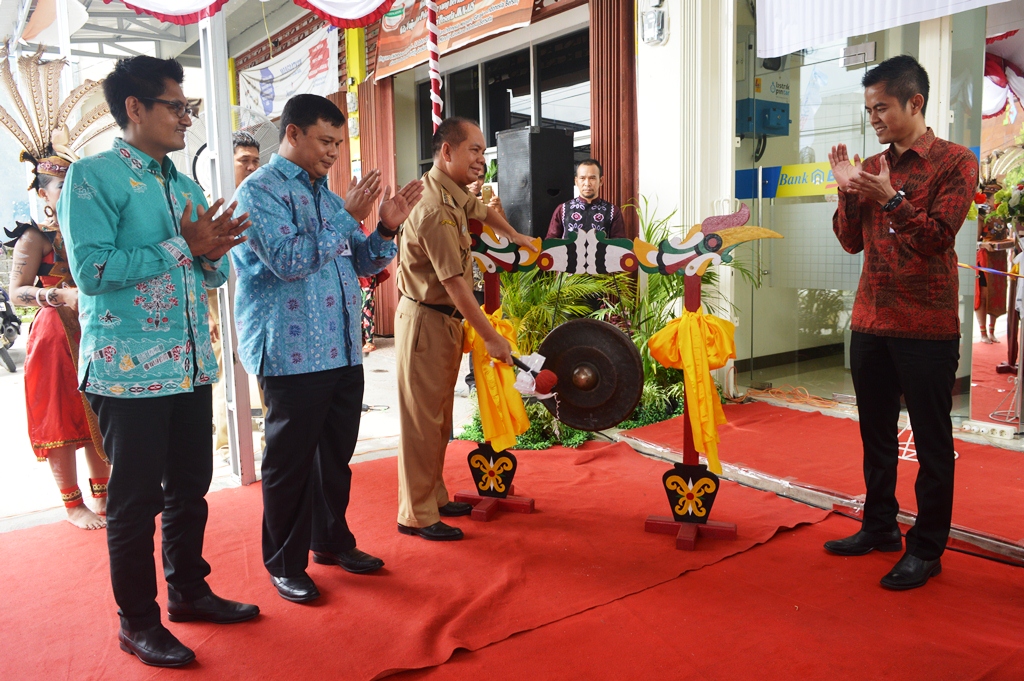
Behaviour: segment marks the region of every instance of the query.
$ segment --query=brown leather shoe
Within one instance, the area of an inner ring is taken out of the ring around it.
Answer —
[[[423,528],[410,527],[398,524],[398,531],[403,534],[418,536],[431,541],[455,541],[463,539],[464,535],[461,529],[447,525],[439,521],[431,525]]]
[[[120,648],[127,653],[135,655],[144,664],[157,667],[181,667],[194,661],[196,656],[192,650],[185,646],[168,630],[160,624],[147,629],[136,631],[120,630],[118,636]]]

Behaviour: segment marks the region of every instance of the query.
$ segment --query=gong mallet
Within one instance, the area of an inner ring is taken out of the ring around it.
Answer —
[[[541,395],[551,394],[557,384],[557,377],[555,373],[544,368],[537,372],[532,369],[518,357],[512,356],[513,363],[520,369],[529,373],[534,379],[536,392]]]

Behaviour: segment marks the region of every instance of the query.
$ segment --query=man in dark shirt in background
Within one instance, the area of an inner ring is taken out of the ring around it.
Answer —
[[[579,196],[559,205],[552,216],[546,238],[567,238],[571,232],[594,229],[604,231],[609,238],[627,238],[621,211],[617,206],[598,197],[603,177],[603,168],[596,159],[587,159],[580,162],[577,167],[575,181]]]
[[[863,441],[866,496],[861,530],[849,538],[826,542],[825,549],[839,555],[863,555],[873,550],[900,551],[903,543],[896,519],[899,507],[896,497],[900,396],[904,397],[913,429],[919,465],[916,487],[918,514],[916,525],[907,532],[906,553],[880,583],[886,588],[899,590],[919,587],[938,574],[951,523],[955,455],[951,424],[952,390],[959,358],[959,299],[955,238],[968,213],[978,176],[978,161],[967,148],[937,138],[923,119],[929,91],[928,75],[913,57],[903,55],[885,61],[864,75],[865,106],[879,141],[890,148],[861,162],[859,155],[850,160],[845,145],[834,146],[828,157],[839,188],[838,207],[833,219],[834,231],[846,252],[864,252],[864,264],[853,309],[851,363]]]

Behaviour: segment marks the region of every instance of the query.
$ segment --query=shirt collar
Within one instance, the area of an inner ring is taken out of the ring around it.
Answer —
[[[314,189],[318,189],[327,182],[327,177],[323,176],[312,182],[310,181],[308,172],[293,162],[275,153],[273,153],[269,164],[289,179],[300,179],[304,180],[311,185]]]
[[[907,151],[912,151],[920,158],[927,160],[931,149],[936,139],[933,131],[929,126],[924,134],[919,137],[915,142]],[[892,167],[896,159],[895,148],[891,143],[887,151],[890,157],[890,167]]]
[[[469,202],[471,197],[464,187],[461,186],[435,165],[428,171],[428,175],[431,179],[440,184],[448,192],[459,207],[465,207]]]
[[[112,149],[116,151],[119,157],[133,173],[142,179],[149,170],[172,180],[177,174],[176,168],[169,156],[165,156],[164,161],[162,165],[150,156],[123,140],[123,138],[117,137],[114,141]]]

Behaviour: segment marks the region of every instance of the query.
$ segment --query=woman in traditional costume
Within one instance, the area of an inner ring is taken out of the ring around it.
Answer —
[[[37,459],[49,463],[72,525],[88,530],[105,527],[106,486],[110,471],[94,416],[77,385],[78,350],[81,331],[78,320],[78,292],[69,270],[55,210],[67,169],[75,157],[70,147],[79,140],[79,146],[109,126],[102,126],[86,137],[82,134],[109,113],[104,103],[85,114],[70,133],[65,122],[81,101],[100,84],[89,81],[73,91],[63,104],[58,105],[59,74],[65,61],[42,62],[40,53],[18,59],[22,84],[31,87],[34,122],[16,86],[5,46],[0,52],[0,76],[26,127],[19,126],[8,112],[0,106],[0,123],[25,147],[20,160],[32,162],[34,178],[30,187],[44,203],[44,222],[18,223],[15,230],[6,230],[14,249],[10,283],[15,305],[40,307],[30,328],[24,368],[28,427],[31,443]],[[95,512],[86,506],[78,482],[76,450],[84,448]]]
[[[989,344],[999,342],[996,333],[996,320],[1007,312],[1007,289],[1008,277],[977,270],[974,307],[980,331],[981,342]],[[1008,249],[1012,247],[1013,242],[1009,235],[1007,221],[999,217],[987,215],[990,209],[987,204],[983,204],[984,209],[979,209],[978,228],[978,249],[976,255],[977,267],[993,269],[1002,272],[1008,272]],[[982,185],[981,190],[990,201],[993,194],[1002,188],[997,182],[989,181]]]

